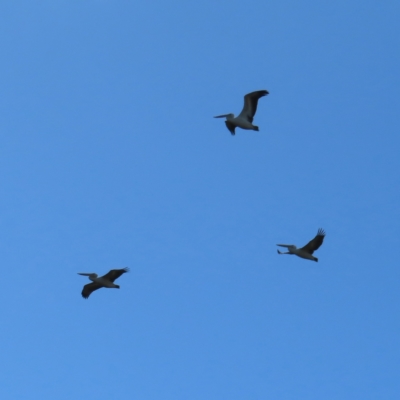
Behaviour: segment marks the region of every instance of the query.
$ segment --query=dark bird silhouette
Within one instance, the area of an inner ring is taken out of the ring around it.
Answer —
[[[319,229],[317,235],[309,242],[304,246],[298,249],[295,245],[289,245],[279,244],[276,246],[286,247],[288,250],[288,252],[282,252],[278,250],[276,251],[280,254],[294,254],[302,258],[312,260],[318,262],[318,258],[317,258],[312,255],[314,251],[315,251],[322,245],[325,235],[324,229]]]
[[[240,114],[236,117],[232,114],[226,114],[213,117],[216,118],[226,118],[225,124],[232,135],[235,135],[236,126],[246,130],[250,130],[259,131],[259,127],[252,124],[254,116],[256,112],[259,98],[260,98],[269,94],[268,90],[261,90],[249,93],[244,96],[244,106]]]
[[[106,274],[100,278],[96,273],[78,273],[79,275],[88,276],[92,283],[87,284],[83,287],[82,294],[83,298],[87,299],[93,291],[97,290],[103,287],[110,288],[120,288],[120,286],[113,283],[118,278],[124,273],[129,272],[129,268],[125,268],[121,269],[117,269],[111,270]]]

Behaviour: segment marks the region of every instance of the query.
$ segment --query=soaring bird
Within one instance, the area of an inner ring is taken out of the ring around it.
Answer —
[[[249,93],[244,96],[244,106],[240,114],[236,117],[232,114],[226,114],[213,117],[216,118],[226,118],[225,124],[232,135],[235,135],[235,128],[239,127],[246,130],[250,130],[259,131],[259,127],[252,124],[254,116],[256,112],[259,98],[260,98],[269,94],[268,90],[262,90]]]
[[[83,287],[82,294],[83,298],[87,299],[93,291],[97,290],[103,287],[110,288],[120,288],[120,286],[113,283],[118,278],[124,273],[129,272],[129,268],[125,268],[121,269],[117,269],[111,270],[106,274],[100,278],[96,273],[78,273],[79,275],[88,276],[92,283],[88,284]]]
[[[312,260],[318,262],[318,258],[317,258],[312,255],[314,251],[315,251],[322,245],[325,235],[324,229],[319,229],[316,236],[308,243],[303,247],[299,249],[294,245],[277,244],[277,246],[286,247],[288,250],[288,252],[281,252],[278,248],[277,252],[280,254],[294,254],[302,258]]]

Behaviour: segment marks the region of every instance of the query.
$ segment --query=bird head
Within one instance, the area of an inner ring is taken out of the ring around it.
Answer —
[[[99,276],[95,273],[77,273],[80,275],[84,276],[88,276],[90,280],[94,281],[94,279],[95,279]]]
[[[234,118],[234,114],[230,113],[231,114],[226,114],[213,117],[216,118],[224,118],[224,117],[228,119],[229,118]]]

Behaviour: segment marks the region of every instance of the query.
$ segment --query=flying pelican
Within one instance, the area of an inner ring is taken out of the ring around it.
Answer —
[[[235,135],[235,128],[239,127],[246,130],[250,130],[259,131],[259,127],[252,124],[254,115],[255,115],[259,98],[265,96],[270,93],[266,90],[262,90],[249,93],[244,96],[244,106],[240,114],[235,118],[234,114],[226,114],[213,117],[216,118],[221,118],[226,117],[225,123],[228,129],[232,135]]]
[[[120,288],[120,286],[113,283],[118,278],[123,274],[129,271],[129,268],[125,268],[121,269],[117,269],[111,270],[106,274],[100,278],[96,273],[78,273],[79,275],[88,276],[91,281],[93,282],[84,286],[82,292],[82,297],[87,299],[93,291],[97,290],[103,287],[110,288]]]
[[[280,254],[294,254],[302,258],[312,260],[318,262],[318,258],[317,258],[312,255],[314,251],[315,251],[322,245],[325,235],[324,229],[319,229],[316,236],[306,245],[299,249],[294,245],[277,244],[277,246],[286,247],[288,250],[288,252],[281,252],[278,248],[277,252]]]

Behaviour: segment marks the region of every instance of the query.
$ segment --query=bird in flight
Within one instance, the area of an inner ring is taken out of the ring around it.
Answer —
[[[249,93],[244,96],[244,106],[240,114],[236,117],[232,114],[226,114],[213,117],[216,118],[226,118],[225,124],[232,135],[235,135],[236,126],[246,130],[250,130],[259,131],[259,127],[252,124],[254,116],[256,112],[259,98],[260,98],[269,94],[268,90],[261,90]]]
[[[92,282],[84,286],[82,292],[82,297],[87,299],[93,291],[97,290],[103,287],[110,288],[120,288],[120,286],[113,283],[118,278],[123,274],[129,271],[129,268],[124,268],[122,269],[117,269],[111,270],[106,274],[100,278],[96,273],[78,273],[79,275],[88,276]]]
[[[309,242],[303,247],[298,249],[295,245],[290,245],[278,244],[276,246],[285,247],[289,250],[286,252],[281,252],[278,248],[277,252],[280,254],[294,254],[302,258],[312,260],[318,262],[318,258],[313,256],[313,252],[317,250],[322,244],[325,236],[325,233],[323,229],[319,229],[316,236]]]

